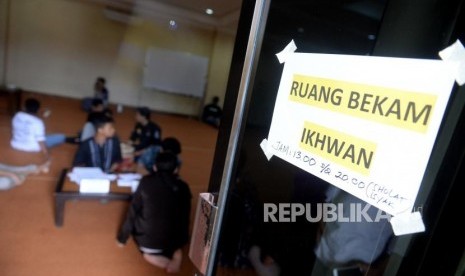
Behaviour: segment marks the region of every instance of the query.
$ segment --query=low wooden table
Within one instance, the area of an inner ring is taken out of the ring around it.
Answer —
[[[110,193],[79,193],[79,185],[70,181],[68,177],[67,178],[68,169],[64,168],[62,171],[58,180],[54,194],[55,198],[55,225],[60,228],[63,224],[64,216],[64,209],[66,201],[71,200],[115,200],[130,201],[132,197],[131,187],[121,187],[117,186],[116,181],[112,181],[110,185]]]

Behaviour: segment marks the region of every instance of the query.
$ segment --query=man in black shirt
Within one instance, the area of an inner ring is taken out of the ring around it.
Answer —
[[[98,77],[94,85],[94,98],[102,99],[104,107],[106,107],[108,106],[109,96],[109,92],[107,88],[106,87],[106,79],[102,77]]]
[[[139,164],[144,166],[146,170],[151,171],[156,157],[157,153],[161,151],[161,128],[155,123],[150,119],[151,113],[149,109],[145,107],[139,107],[136,112],[136,124],[132,133],[130,137],[130,144],[134,146],[134,155]]]
[[[130,205],[127,216],[118,233],[117,240],[120,246],[124,246],[131,235],[132,235],[145,260],[153,265],[163,268],[169,273],[175,273],[179,271],[182,259],[182,247],[187,244],[189,237],[189,226],[191,202],[192,195],[189,187],[177,174],[177,159],[176,155],[170,152],[162,152],[157,155],[154,168],[155,172],[142,178]]]
[[[73,163],[73,166],[80,167],[99,167],[106,173],[115,171],[122,159],[120,144],[119,140],[115,135],[115,129],[113,123],[113,119],[102,114],[100,116],[96,116],[93,121],[96,132],[95,136],[86,140],[82,141],[75,156]]]
[[[206,105],[203,110],[202,117],[202,121],[206,123],[215,127],[219,127],[220,122],[222,114],[222,109],[218,106],[219,100],[220,99],[216,96],[214,96],[211,103]]]

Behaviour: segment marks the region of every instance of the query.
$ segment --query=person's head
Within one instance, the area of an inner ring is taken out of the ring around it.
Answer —
[[[94,98],[92,101],[91,107],[91,111],[94,112],[102,112],[104,111],[104,107],[103,102],[102,100],[98,98]]]
[[[115,133],[114,122],[112,118],[107,116],[103,113],[100,114],[94,118],[93,123],[94,126],[96,131],[96,135],[102,136],[106,138],[108,138],[113,137]]]
[[[102,77],[98,77],[97,79],[97,83],[100,83],[102,85],[106,85],[104,84],[108,81],[106,79]]]
[[[172,174],[176,172],[177,166],[177,158],[175,154],[171,152],[161,152],[157,154],[157,155],[154,166],[154,171],[163,173],[168,173]]]
[[[171,152],[177,155],[181,153],[181,145],[179,141],[176,138],[172,137],[167,137],[169,138],[165,138],[162,142],[162,148],[164,152]]]
[[[218,104],[219,102],[219,97],[218,96],[214,96],[212,99],[212,101],[214,104]]]
[[[104,86],[105,88],[106,80],[106,79],[102,77],[98,77],[96,80],[95,85],[95,89],[98,89],[99,90],[103,88]]]
[[[150,121],[151,112],[149,108],[145,107],[138,107],[136,113],[136,121],[140,123],[144,123]]]
[[[28,98],[25,102],[25,111],[28,113],[33,114],[37,114],[37,113],[40,108],[40,102],[37,100],[33,98]]]

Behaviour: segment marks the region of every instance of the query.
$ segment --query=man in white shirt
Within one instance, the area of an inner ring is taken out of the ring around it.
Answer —
[[[31,152],[42,152],[47,159],[49,157],[47,148],[63,143],[66,137],[62,134],[45,135],[45,126],[42,120],[37,115],[38,111],[40,108],[40,103],[37,99],[30,98],[25,101],[25,111],[18,112],[12,119],[12,139],[10,144],[14,149]]]
[[[328,201],[337,204],[338,208],[344,208],[337,214],[345,218],[354,218],[354,215],[350,213],[355,211],[350,204],[361,204],[360,210],[366,210],[365,214],[373,221],[366,220],[365,216],[360,215],[359,221],[334,221],[325,223],[324,231],[318,244],[315,249],[315,253],[319,262],[314,266],[313,274],[318,275],[332,275],[331,269],[352,266],[357,267],[364,273],[359,273],[364,276],[368,268],[372,270],[379,269],[379,258],[388,253],[388,245],[393,235],[392,229],[386,214],[378,217],[380,211],[375,207],[348,193],[335,187],[331,187],[327,192]]]

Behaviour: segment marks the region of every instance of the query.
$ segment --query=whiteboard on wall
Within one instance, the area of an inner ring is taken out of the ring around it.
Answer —
[[[147,50],[143,77],[143,84],[144,88],[154,89],[165,92],[178,94],[195,97],[202,98],[204,94],[208,71],[208,67],[209,59],[206,57],[195,55],[189,53],[156,48],[150,48]]]

